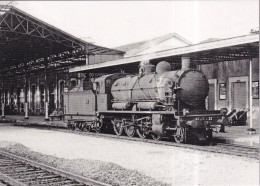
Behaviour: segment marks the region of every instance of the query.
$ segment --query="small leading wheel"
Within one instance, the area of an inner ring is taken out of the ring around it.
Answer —
[[[159,141],[161,138],[161,136],[153,133],[151,135],[152,139],[157,140],[155,141]]]
[[[127,134],[128,137],[133,137],[135,134],[135,127],[133,126],[126,126],[128,127],[124,127],[126,128],[124,129],[126,134]]]
[[[175,142],[177,143],[181,143],[185,142],[186,135],[185,128],[182,127],[178,127],[175,135],[174,136]]]
[[[119,136],[122,135],[123,131],[123,122],[122,121],[118,119],[115,119],[111,121],[113,125],[113,127],[115,134]]]
[[[143,129],[145,128],[138,127],[136,130],[137,133],[140,138],[145,139],[146,139],[148,135],[147,132]]]

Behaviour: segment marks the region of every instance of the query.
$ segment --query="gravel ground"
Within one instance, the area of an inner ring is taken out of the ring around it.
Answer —
[[[30,151],[28,148],[21,144],[12,142],[0,141],[0,149],[1,149],[14,154],[20,155],[29,159],[55,167],[60,169],[90,178],[113,185],[117,185],[132,186],[134,185],[139,186],[145,185],[150,186],[158,185],[159,186],[166,186],[167,184],[159,182],[152,178],[144,175],[132,170],[126,169],[120,166],[113,163],[108,163],[96,160],[76,159],[70,160],[49,155],[45,155],[41,153]]]
[[[83,136],[75,134],[19,127],[9,126],[0,126],[0,141],[7,141],[21,144],[33,151],[49,155],[55,160],[50,162],[57,163],[69,167],[71,163],[79,163],[75,167],[83,166],[82,161],[91,163],[87,164],[88,170],[95,170],[98,168],[103,168],[109,172],[116,172],[113,183],[119,183],[115,180],[123,180],[119,185],[135,185],[134,180],[137,180],[140,185],[159,185],[163,183],[174,185],[259,185],[259,161],[250,159],[227,155],[206,152],[202,152],[166,146],[161,146],[153,144],[140,143],[131,141],[121,141],[113,139],[101,138],[97,138],[93,136]],[[92,162],[103,162],[100,166]],[[99,174],[98,178],[103,176]],[[39,159],[46,159],[42,157]],[[155,180],[159,181],[157,184]]]

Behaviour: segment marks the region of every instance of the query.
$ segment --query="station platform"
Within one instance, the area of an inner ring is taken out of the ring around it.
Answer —
[[[255,126],[254,129],[256,130],[255,134],[252,134],[250,135],[247,130],[249,129],[249,126],[235,126],[227,127],[226,125],[225,130],[225,131],[223,134],[222,132],[216,133],[214,132],[213,134],[214,138],[221,142],[231,143],[232,144],[243,145],[253,147],[258,147],[259,149],[259,126]]]
[[[66,128],[67,126],[67,124],[61,120],[54,119],[53,121],[45,121],[45,117],[43,116],[29,116],[29,119],[25,119],[25,117],[20,115],[6,115],[4,119],[2,118],[1,117],[0,122],[17,123],[17,124],[26,125],[36,125],[49,126],[62,127]]]
[[[220,142],[224,142],[234,144],[253,147],[259,147],[259,126],[255,126],[254,128],[257,132],[254,134],[249,135],[247,129],[249,129],[249,126],[235,126],[229,127],[225,126],[225,132],[223,133],[215,133],[214,131],[213,135],[216,140]],[[22,125],[31,125],[52,126],[66,128],[68,124],[61,120],[54,119],[54,121],[46,121],[44,120],[45,116],[29,116],[29,119],[25,119],[24,116],[18,115],[7,115],[3,120],[1,117],[0,122],[16,123]]]

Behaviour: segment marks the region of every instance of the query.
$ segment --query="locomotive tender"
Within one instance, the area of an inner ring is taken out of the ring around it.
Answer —
[[[68,127],[73,130],[77,127],[81,130],[101,132],[112,127],[116,135],[122,135],[124,131],[128,137],[133,137],[136,133],[141,138],[145,138],[149,136],[158,141],[161,137],[173,137],[177,143],[192,141],[210,141],[212,138],[212,132],[214,127],[219,126],[225,122],[225,114],[224,110],[218,110],[210,111],[205,109],[205,99],[208,94],[209,86],[207,78],[200,70],[185,68],[185,66],[181,69],[172,71],[171,66],[168,62],[162,61],[155,66],[151,64],[147,64],[141,67],[138,75],[121,73],[105,75],[95,79],[93,83],[89,82],[87,90],[75,92],[67,92],[64,94],[65,112],[65,118],[68,122]]]

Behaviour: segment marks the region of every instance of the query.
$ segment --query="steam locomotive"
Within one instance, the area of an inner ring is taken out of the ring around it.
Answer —
[[[155,66],[151,64],[146,64],[140,67],[138,75],[119,73],[101,76],[88,84],[86,90],[73,92],[71,91],[64,93],[65,115],[65,119],[68,123],[68,127],[74,131],[76,127],[83,131],[93,131],[100,132],[112,129],[116,135],[122,135],[124,132],[127,136],[132,137],[137,134],[141,138],[151,137],[156,140],[163,138],[174,138],[175,142],[179,143],[183,143],[191,141],[200,142],[210,141],[212,138],[212,131],[217,127],[225,123],[225,110],[216,110],[210,111],[205,109],[205,99],[208,95],[209,87],[208,80],[201,70],[193,69],[187,69],[171,70],[171,66],[167,61],[162,61]]]

